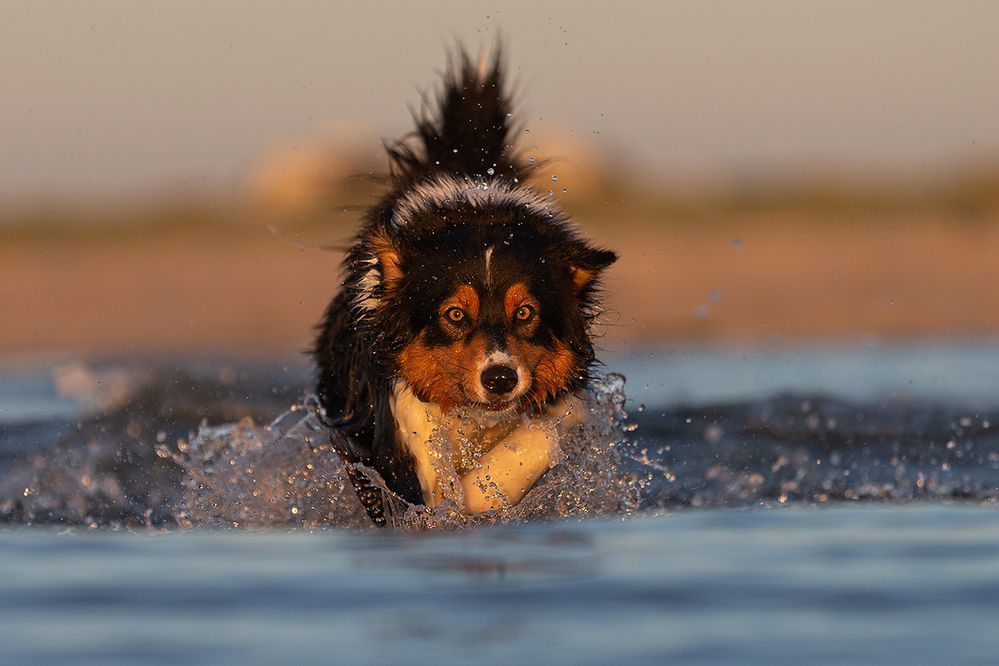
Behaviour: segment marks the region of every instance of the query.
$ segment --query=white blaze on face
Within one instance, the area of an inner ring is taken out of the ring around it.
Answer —
[[[485,281],[487,286],[491,286],[491,260],[493,252],[493,246],[488,246],[485,252]]]

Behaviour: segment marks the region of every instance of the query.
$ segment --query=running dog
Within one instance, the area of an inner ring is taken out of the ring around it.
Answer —
[[[517,152],[501,56],[476,64],[460,50],[451,60],[433,109],[415,115],[415,133],[386,147],[390,161],[389,190],[364,216],[361,228],[343,261],[344,280],[320,324],[314,355],[318,370],[318,396],[328,422],[348,440],[344,458],[375,468],[389,488],[408,502],[432,507],[452,498],[468,513],[495,511],[517,504],[558,457],[558,432],[551,424],[571,425],[585,418],[589,371],[595,360],[590,328],[599,310],[599,278],[617,255],[584,241],[549,194],[524,186],[529,166]],[[376,522],[379,508],[367,505]]]

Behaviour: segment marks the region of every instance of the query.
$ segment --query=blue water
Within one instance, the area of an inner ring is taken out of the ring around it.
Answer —
[[[5,663],[45,664],[334,663],[772,664],[996,663],[999,639],[999,514],[994,509],[962,505],[870,506],[685,511],[653,517],[520,526],[431,535],[349,532],[202,532],[141,534],[17,529],[0,532],[0,642]]]
[[[999,404],[999,340],[976,340],[886,344],[871,340],[859,344],[811,345],[779,344],[762,347],[663,346],[601,352],[600,356],[606,368],[628,376],[628,397],[636,404],[659,407],[681,404],[696,405],[755,399],[781,393],[821,393],[854,400],[873,400],[889,397]],[[76,402],[56,392],[51,371],[73,364],[69,357],[54,360],[42,358],[0,359],[0,423],[75,416],[79,410]],[[280,381],[306,382],[312,371],[299,360],[280,366]],[[238,377],[247,366],[259,368],[259,364],[230,362],[225,369]],[[162,367],[163,362],[149,362],[148,368]]]
[[[872,339],[860,344],[777,344],[765,347],[714,347],[666,346],[608,353],[601,356],[608,367],[627,375],[629,398],[651,406],[682,404],[704,405],[713,403],[754,399],[780,393],[820,393],[853,400],[869,401],[885,398],[999,404],[999,341],[983,339],[977,340],[885,344]]]
[[[249,417],[265,424],[301,396],[309,375],[303,367],[218,364],[115,362],[57,367],[33,360],[0,362],[0,664],[357,663],[774,664],[999,663],[999,362],[999,344],[963,342],[896,346],[785,347],[758,350],[658,349],[607,357],[607,366],[629,375],[624,469],[642,481],[639,502],[614,515],[425,533],[323,527],[323,519],[285,512],[279,486],[305,459],[271,461],[257,469],[258,488],[274,475],[276,498],[239,529],[213,529],[211,519],[184,528],[192,496],[229,501],[225,488],[193,487],[158,446],[188,441],[203,420],[216,426]]]

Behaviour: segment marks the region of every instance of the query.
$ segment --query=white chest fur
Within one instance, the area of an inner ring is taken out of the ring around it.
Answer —
[[[582,400],[571,395],[550,406],[538,417],[514,416],[502,419],[444,414],[436,404],[421,402],[403,381],[397,381],[391,397],[391,408],[400,445],[412,455],[426,504],[432,507],[449,498],[461,502],[470,514],[515,505],[557,458],[559,433],[585,420],[586,408]]]

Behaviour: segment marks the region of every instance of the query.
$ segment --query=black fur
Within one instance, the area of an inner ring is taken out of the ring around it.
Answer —
[[[440,328],[436,308],[461,282],[484,289],[482,251],[489,246],[503,247],[496,255],[491,288],[526,281],[546,314],[531,343],[553,348],[557,339],[574,351],[578,362],[565,390],[584,389],[594,357],[589,330],[596,308],[597,280],[578,288],[573,280],[573,269],[597,275],[617,258],[613,252],[593,248],[577,235],[554,204],[544,209],[510,200],[479,207],[452,202],[444,206],[419,208],[401,225],[397,218],[400,202],[410,193],[442,177],[460,178],[470,186],[520,188],[526,172],[511,139],[510,106],[499,56],[482,73],[464,53],[458,53],[445,76],[435,111],[416,116],[416,132],[408,139],[387,147],[391,163],[389,192],[366,214],[362,227],[345,258],[343,288],[331,302],[320,325],[314,356],[319,370],[318,394],[332,424],[348,435],[351,450],[342,452],[350,459],[375,467],[394,491],[413,504],[423,503],[422,491],[408,455],[398,448],[389,401],[391,381],[399,375],[398,354],[423,330],[429,345],[452,343]],[[388,242],[404,278],[391,290],[383,283],[370,289],[372,267],[383,282],[388,266],[374,260]],[[504,315],[484,309],[479,329],[502,335]],[[366,295],[376,298],[380,306],[366,310],[357,305]]]
[[[404,188],[433,174],[442,173],[458,176],[483,176],[490,168],[500,177],[523,180],[526,169],[516,153],[511,135],[516,129],[511,123],[511,102],[506,91],[501,52],[497,49],[492,65],[482,73],[464,51],[458,50],[450,56],[443,85],[432,110],[427,109],[426,99],[423,111],[414,114],[416,129],[409,139],[386,145],[390,160],[392,183],[396,189]]]

